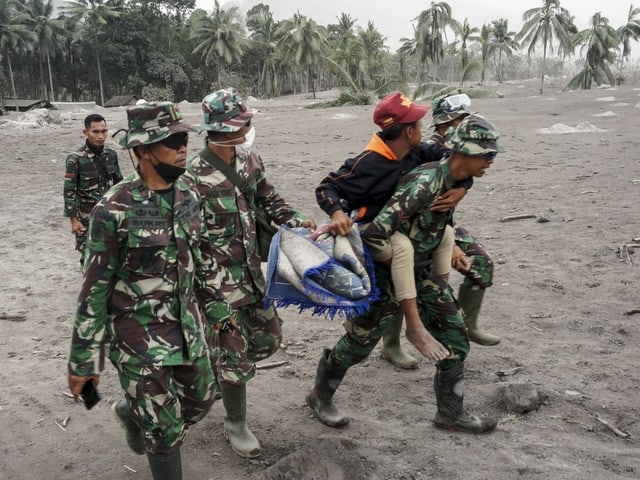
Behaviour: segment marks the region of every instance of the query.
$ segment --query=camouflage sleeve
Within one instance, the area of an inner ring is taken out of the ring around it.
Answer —
[[[198,301],[204,311],[209,324],[216,326],[226,323],[232,316],[233,309],[228,302],[221,289],[222,282],[225,277],[225,269],[221,265],[217,263],[210,240],[206,221],[202,223],[199,257],[196,263],[196,294]],[[204,219],[204,211],[202,214]]]
[[[405,176],[397,186],[393,195],[371,223],[362,231],[362,237],[374,254],[382,252],[389,239],[398,229],[402,223],[411,219],[421,210],[430,206],[438,196],[432,191],[429,171],[418,168]]]
[[[77,157],[72,154],[67,157],[65,164],[65,176],[63,189],[64,205],[64,216],[69,217],[77,217],[77,196],[76,196],[78,181],[78,168]]]
[[[275,189],[266,177],[263,165],[259,172],[256,182],[256,203],[263,205],[274,222],[279,225],[286,224],[291,227],[300,227],[305,218],[304,215],[290,206]]]
[[[117,184],[119,182],[124,178],[119,165],[118,156],[117,154],[114,150],[113,153],[114,170],[113,179],[113,185]]]
[[[92,213],[89,225],[89,236],[87,244],[87,257],[85,263],[84,279],[79,296],[77,309],[72,337],[71,350],[69,360],[69,373],[80,376],[88,376],[99,372],[100,347],[105,337],[105,326],[108,316],[108,301],[117,268],[119,264],[119,253],[117,238],[117,219],[105,209],[103,199]]]

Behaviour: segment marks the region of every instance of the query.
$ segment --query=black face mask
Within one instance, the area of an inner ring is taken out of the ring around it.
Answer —
[[[173,183],[185,172],[185,168],[175,166],[160,162],[154,166],[155,169],[158,174],[165,182],[169,183]]]

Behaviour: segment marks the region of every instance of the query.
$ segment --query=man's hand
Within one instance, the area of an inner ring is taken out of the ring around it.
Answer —
[[[71,228],[73,233],[77,235],[82,235],[86,230],[86,229],[82,223],[76,218],[78,217],[71,217],[70,222],[71,220]]]
[[[454,245],[452,255],[452,268],[460,272],[468,272],[471,267],[471,259],[456,245]]]
[[[313,232],[314,231],[317,229],[317,226],[314,220],[312,219],[306,219],[302,222],[301,226],[309,229]]]
[[[434,212],[445,212],[450,210],[456,207],[459,202],[466,194],[466,188],[452,188],[443,193],[431,207],[430,210]]]
[[[80,395],[83,387],[85,383],[91,379],[93,379],[96,385],[99,383],[100,375],[98,374],[93,375],[89,376],[77,376],[70,374],[68,376],[68,383],[71,394],[73,394],[75,403],[78,403],[82,400]]]
[[[329,224],[328,225],[329,232],[333,235],[339,235],[346,236],[353,224],[353,222],[351,218],[345,214],[345,212],[341,210],[337,210],[331,215]]]

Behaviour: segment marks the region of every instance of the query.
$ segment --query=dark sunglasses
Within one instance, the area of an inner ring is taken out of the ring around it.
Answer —
[[[179,150],[183,146],[188,146],[188,133],[177,133],[179,134],[174,134],[164,139],[160,143],[164,146],[173,150]]]
[[[492,161],[496,158],[497,154],[497,152],[490,152],[483,155],[483,157],[488,161]]]

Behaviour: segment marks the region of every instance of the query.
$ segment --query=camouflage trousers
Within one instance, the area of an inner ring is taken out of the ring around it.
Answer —
[[[157,454],[169,454],[179,448],[185,437],[189,426],[204,418],[214,402],[214,390],[218,389],[216,376],[211,366],[210,357],[206,355],[197,359],[191,365],[131,367],[127,364],[113,364],[118,371],[120,383],[125,392],[125,397],[136,422],[140,425],[144,433],[146,450]]]
[[[450,286],[436,274],[427,279],[417,281],[417,299],[420,316],[425,327],[434,337],[451,351],[453,355],[448,359],[438,363],[440,369],[447,370],[463,362],[469,352],[469,343],[463,318]],[[364,360],[375,347],[389,325],[399,312],[400,308],[393,294],[388,270],[376,264],[376,281],[382,292],[381,299],[374,303],[367,314],[344,321],[346,334],[338,340],[331,354],[334,364],[346,369]]]
[[[247,382],[256,375],[255,362],[268,358],[278,350],[282,341],[281,319],[273,307],[266,309],[259,308],[258,303],[239,308],[236,312],[236,324],[229,322],[216,332],[214,339],[214,346],[212,356],[214,367],[219,376],[221,382],[239,385]]]
[[[494,264],[492,258],[485,248],[473,237],[465,227],[457,222],[454,226],[455,243],[471,260],[472,264],[470,270],[466,272],[460,271],[464,278],[462,285],[467,288],[487,288],[492,285]]]

